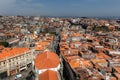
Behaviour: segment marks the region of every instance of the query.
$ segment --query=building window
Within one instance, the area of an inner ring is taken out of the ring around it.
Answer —
[[[3,65],[3,63],[2,61],[0,65]]]
[[[10,59],[13,61],[14,61],[14,59]]]
[[[14,59],[10,59],[12,63],[13,60]]]
[[[20,60],[20,56],[19,55],[18,60]]]
[[[14,56],[13,61],[16,61],[16,57],[15,58]]]
[[[18,60],[18,57],[16,57],[16,60]]]
[[[11,59],[7,60],[10,62],[11,62]]]
[[[5,64],[5,61],[2,63]]]

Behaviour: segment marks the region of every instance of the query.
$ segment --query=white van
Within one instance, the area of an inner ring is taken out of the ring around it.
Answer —
[[[15,79],[21,78],[22,76],[22,74],[19,74],[15,76]]]

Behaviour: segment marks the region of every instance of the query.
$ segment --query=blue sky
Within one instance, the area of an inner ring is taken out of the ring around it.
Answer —
[[[5,15],[37,15],[35,16],[40,15],[57,16],[119,16],[120,14],[120,0],[0,0],[0,14]]]

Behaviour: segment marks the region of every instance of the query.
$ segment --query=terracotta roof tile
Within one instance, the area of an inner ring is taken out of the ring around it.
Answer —
[[[35,50],[45,50],[45,47],[48,45],[50,45],[50,41],[41,41],[37,43],[36,42]]]
[[[110,80],[118,80],[114,77],[110,77]]]
[[[103,53],[98,53],[97,55],[96,53],[96,58],[103,59],[110,59],[111,57]]]
[[[91,60],[94,64],[97,63],[106,63],[108,62],[104,59],[91,59]]]
[[[56,56],[58,55],[53,52],[49,51],[46,51],[37,55],[35,61],[35,65],[38,69],[42,69],[53,68],[57,67],[60,63],[60,60],[58,56]]]
[[[58,77],[58,75],[56,71],[48,70],[46,71],[41,74],[40,73],[39,80],[59,80]]]
[[[48,41],[41,41],[36,45],[47,45],[51,43]]]
[[[120,67],[118,66],[114,66],[113,68],[116,72],[120,73]]]
[[[7,58],[13,57],[17,55],[23,54],[24,52],[29,51],[29,48],[4,48],[0,54],[0,60]]]
[[[119,80],[120,80],[120,74],[118,73],[114,73],[114,74],[118,79]]]
[[[43,46],[35,46],[35,50],[41,50],[41,51],[45,50],[45,47]]]
[[[69,62],[70,66],[73,68],[85,66],[83,67],[93,67],[92,63],[89,61],[85,60],[81,58],[79,59],[74,59],[70,61]]]

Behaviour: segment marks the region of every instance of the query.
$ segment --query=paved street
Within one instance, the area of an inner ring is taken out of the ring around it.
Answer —
[[[34,80],[33,76],[31,76],[32,74],[32,66],[30,64],[30,67],[28,69],[21,72],[15,75],[2,79],[1,80]],[[21,74],[23,76],[17,79],[15,79],[15,76],[19,74]],[[32,79],[30,79],[30,78],[31,78]]]

